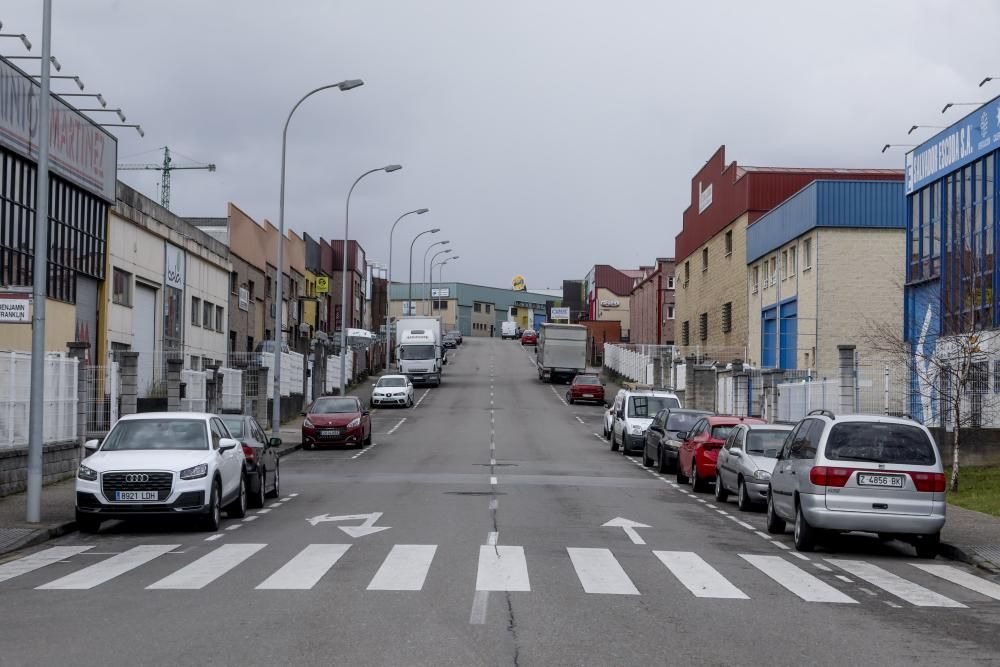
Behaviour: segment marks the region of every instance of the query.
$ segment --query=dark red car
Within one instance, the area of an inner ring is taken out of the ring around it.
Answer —
[[[682,443],[679,451],[676,476],[677,483],[686,483],[690,480],[695,491],[703,491],[708,483],[715,480],[718,454],[733,427],[741,423],[754,424],[767,424],[765,420],[755,418],[724,415],[703,417],[687,432],[678,436]]]
[[[529,345],[537,345],[537,333],[533,330],[530,329],[523,332],[521,336],[521,342],[522,346]]]
[[[603,383],[597,375],[587,374],[580,374],[575,376],[566,393],[566,399],[569,404],[573,404],[576,402],[591,402],[604,404],[605,400]]]
[[[305,449],[310,450],[317,446],[330,445],[347,445],[361,447],[371,443],[372,429],[369,412],[357,397],[349,396],[341,397],[327,396],[316,399],[306,411],[302,426],[302,442]]]

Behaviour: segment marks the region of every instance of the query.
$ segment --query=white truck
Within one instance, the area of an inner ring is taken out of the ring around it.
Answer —
[[[396,355],[400,374],[406,374],[414,384],[430,384],[436,386],[440,386],[443,358],[440,317],[403,316],[398,319],[396,325]]]
[[[574,376],[586,370],[586,360],[587,328],[581,325],[545,323],[541,325],[536,344],[536,363],[539,379],[543,382],[554,382],[564,379],[570,382]]]

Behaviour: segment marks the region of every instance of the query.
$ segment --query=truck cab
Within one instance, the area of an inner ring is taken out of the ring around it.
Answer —
[[[430,384],[434,386],[439,386],[441,381],[442,350],[439,342],[432,331],[420,329],[402,331],[397,349],[397,356],[400,373],[406,375],[413,384]]]

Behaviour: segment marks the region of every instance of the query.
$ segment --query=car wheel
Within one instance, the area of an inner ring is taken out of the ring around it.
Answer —
[[[717,473],[715,483],[714,495],[717,502],[723,503],[727,501],[729,493],[723,485],[721,475]]]
[[[619,445],[616,438],[613,429],[610,434],[610,440],[611,444],[610,447],[612,452],[616,452],[619,451]]]
[[[676,464],[676,482],[679,484],[688,484],[688,477],[683,474],[681,464],[679,458]]]
[[[809,552],[813,551],[816,541],[816,531],[808,523],[800,506],[797,502],[795,519],[793,531],[794,535],[794,542],[795,546],[798,551]]]
[[[737,498],[737,502],[738,508],[742,511],[749,511],[753,508],[743,480],[741,476],[738,481]]]
[[[648,468],[654,466],[654,460],[650,457],[647,456],[647,448],[644,443],[643,452],[643,465]]]
[[[568,392],[566,396],[567,402],[571,405],[575,404],[574,403],[574,399],[572,397]]]
[[[776,514],[773,502],[772,494],[769,488],[767,500],[766,521],[766,528],[769,534],[784,534],[786,527],[785,521]]]
[[[368,434],[364,439],[364,445],[370,445],[372,442],[372,438],[373,436],[371,430],[369,430]]]
[[[77,511],[75,518],[78,530],[83,533],[94,534],[99,533],[101,522],[100,518],[84,515]]]
[[[309,441],[305,441],[303,447],[304,445],[304,449],[308,451],[312,451],[314,447],[313,443]]]
[[[662,449],[659,445],[657,448],[656,463],[655,467],[656,471],[660,474],[664,474],[668,472],[667,467],[665,464],[665,460],[662,454]]]
[[[940,543],[940,533],[934,533],[936,534],[919,536],[914,545],[918,558],[933,559],[938,555]]]
[[[700,492],[705,490],[705,484],[703,480],[699,477],[697,468],[696,463],[692,460],[691,484],[692,490],[696,492]]]
[[[279,497],[280,493],[280,462],[275,464],[276,466],[273,475],[272,484],[273,482],[273,489],[265,495],[269,496],[267,497],[275,498]]]
[[[249,506],[257,508],[263,507],[265,501],[266,471],[263,467],[258,477],[258,487],[256,491],[254,491],[249,499]]]
[[[221,491],[219,482],[217,480],[213,482],[209,500],[209,510],[207,515],[203,520],[203,529],[209,532],[217,532],[221,525]]]
[[[237,497],[226,509],[228,518],[244,518],[246,515],[247,504],[248,500],[247,495],[247,486],[245,476],[241,474],[239,492]]]

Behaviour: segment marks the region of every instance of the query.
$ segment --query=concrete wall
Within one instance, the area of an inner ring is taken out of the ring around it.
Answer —
[[[45,347],[46,351],[65,351],[67,341],[76,340],[76,308],[73,304],[47,299],[46,304],[46,314]],[[0,324],[0,350],[27,352],[31,352],[31,323],[17,323],[15,324]]]
[[[220,266],[189,253],[186,260],[185,279],[185,368],[191,368],[190,357],[194,355],[224,362],[226,358],[228,339],[229,283],[231,266]],[[207,325],[202,321],[202,326],[193,326],[190,309],[193,297],[200,299],[204,310],[204,303],[212,303],[212,320]],[[216,307],[221,307],[223,311],[221,331],[216,328],[215,313]]]

